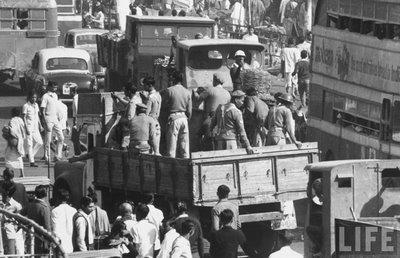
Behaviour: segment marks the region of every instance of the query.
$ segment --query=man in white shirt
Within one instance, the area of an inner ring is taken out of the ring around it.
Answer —
[[[154,201],[154,194],[152,193],[145,193],[143,199],[143,203],[147,205],[149,209],[149,214],[147,215],[147,219],[156,227],[157,231],[157,235],[155,247],[155,251],[160,249],[160,241],[159,232],[162,226],[162,222],[164,218],[163,212],[159,209],[157,208],[153,205]]]
[[[255,34],[254,33],[254,28],[251,26],[249,26],[248,29],[248,34],[246,34],[243,36],[243,40],[257,42],[259,42],[259,39],[257,35]]]
[[[308,51],[307,52],[309,58],[311,54],[311,42],[307,41],[306,41],[305,37],[301,35],[298,39],[298,43],[296,47],[298,48],[300,53],[304,50]]]
[[[61,245],[66,253],[72,253],[73,251],[72,234],[73,236],[73,218],[76,212],[77,212],[75,208],[71,207],[68,203],[70,196],[69,192],[67,190],[61,189],[58,194],[58,196],[60,203],[58,206],[51,211],[51,218],[52,230],[55,235],[61,240]]]
[[[25,124],[26,131],[27,137],[27,142],[29,161],[31,167],[37,167],[34,158],[37,152],[43,144],[43,141],[41,136],[40,131],[41,126],[39,118],[39,111],[40,113],[39,107],[37,103],[37,94],[34,92],[30,92],[28,96],[28,102],[24,104],[22,109],[23,117]]]
[[[164,238],[161,245],[160,251],[157,256],[157,258],[170,258],[170,254],[172,250],[172,245],[175,240],[180,236],[178,232],[172,226],[173,221],[167,219],[163,221],[163,228],[165,233]]]
[[[95,8],[95,16],[93,18],[93,27],[95,28],[104,29],[104,22],[105,18],[104,14],[102,10],[103,9],[100,3],[98,3],[98,4]]]
[[[273,253],[268,257],[271,258],[289,258],[287,257],[294,258],[303,258],[303,255],[294,251],[290,248],[290,246],[294,238],[293,234],[289,233],[291,232],[286,232],[279,234],[279,243],[280,241],[282,247],[281,248],[280,250]]]
[[[285,82],[286,92],[294,96],[294,95],[297,91],[297,86],[292,74],[293,73],[295,68],[295,64],[301,59],[300,56],[300,52],[298,48],[296,48],[294,44],[295,42],[293,38],[289,38],[287,47],[283,48],[281,52],[281,61],[283,65]]]
[[[54,162],[60,160],[62,155],[62,149],[64,141],[64,136],[58,118],[58,110],[59,105],[58,98],[57,94],[58,86],[55,82],[49,82],[49,91],[42,96],[41,109],[44,119],[45,124],[43,125],[45,129],[46,134],[45,141],[45,159],[50,163],[50,145],[52,138],[52,133],[54,129],[54,131],[58,140],[57,145],[56,154],[54,158]]]
[[[153,258],[154,254],[154,247],[156,240],[157,234],[157,230],[155,226],[146,218],[149,213],[149,207],[144,204],[139,204],[136,212],[137,224],[133,228],[133,238],[132,242],[133,242],[138,253],[137,258]]]
[[[122,203],[119,207],[119,215],[116,220],[119,221],[123,221],[126,226],[126,230],[133,236],[133,227],[137,224],[136,217],[133,213],[133,206],[129,203],[125,202],[127,203]]]
[[[172,245],[172,250],[170,254],[170,258],[192,258],[192,256],[190,244],[189,240],[190,236],[194,233],[195,226],[193,222],[189,220],[185,220],[182,224],[181,232],[179,232],[180,236],[175,239]]]
[[[90,213],[95,209],[95,205],[91,197],[83,196],[81,200],[81,207],[74,216],[73,221],[74,224],[73,237],[74,252],[79,251],[84,251],[93,250],[94,238],[90,221],[89,217]]]

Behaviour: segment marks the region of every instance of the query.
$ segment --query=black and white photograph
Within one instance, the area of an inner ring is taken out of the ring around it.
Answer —
[[[400,258],[400,0],[0,0],[0,213],[0,257],[9,258],[343,258]]]

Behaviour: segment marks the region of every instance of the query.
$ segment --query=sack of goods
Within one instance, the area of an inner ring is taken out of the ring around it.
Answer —
[[[252,87],[253,87],[258,91],[259,95],[268,95],[270,90],[271,85],[271,81],[272,75],[267,71],[259,69],[246,69],[248,70],[244,70],[242,76],[243,76],[242,83],[243,81],[243,85],[242,87],[244,91]]]

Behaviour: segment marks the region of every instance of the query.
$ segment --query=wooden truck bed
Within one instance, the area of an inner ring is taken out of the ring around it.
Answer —
[[[247,155],[245,149],[203,152],[192,153],[190,159],[178,159],[144,154],[136,155],[128,151],[122,151],[96,147],[94,159],[94,185],[101,188],[107,188],[128,191],[151,191],[170,198],[186,200],[198,206],[212,206],[217,200],[216,192],[219,185],[225,184],[231,188],[230,198],[238,201],[240,205],[245,205],[276,202],[287,200],[292,200],[306,197],[306,190],[308,175],[303,169],[307,163],[318,162],[318,148],[317,143],[304,143],[302,149],[298,150],[295,145],[270,146],[255,148],[256,154]]]

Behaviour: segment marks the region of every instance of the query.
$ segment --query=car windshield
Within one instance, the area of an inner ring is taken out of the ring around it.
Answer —
[[[71,69],[76,70],[88,70],[88,66],[87,62],[83,59],[77,58],[50,58],[46,63],[46,69],[49,70],[67,70]]]
[[[224,46],[208,46],[194,47],[190,49],[189,54],[189,67],[196,69],[219,69],[222,65],[226,65],[229,67],[235,62],[234,55],[237,50],[241,50],[245,52],[246,56],[244,61],[252,68],[259,68],[262,63],[262,56],[260,51],[256,49],[249,48],[251,47],[230,45],[231,46]]]
[[[93,44],[94,46],[96,43],[96,35],[78,35],[76,38],[76,44],[79,45]]]

